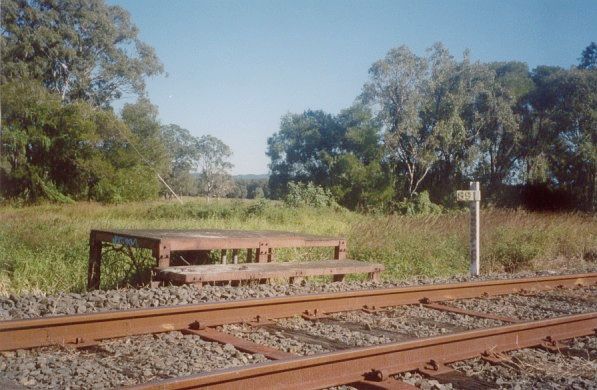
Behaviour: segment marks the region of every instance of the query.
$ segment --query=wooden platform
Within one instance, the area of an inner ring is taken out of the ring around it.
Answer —
[[[241,264],[185,266],[158,268],[158,276],[161,281],[185,284],[201,284],[211,282],[271,279],[272,278],[287,278],[294,279],[310,276],[333,275],[335,281],[340,281],[346,274],[366,273],[374,280],[378,280],[380,272],[384,269],[383,265],[352,260],[328,260],[324,261],[300,262],[270,263],[249,263]]]

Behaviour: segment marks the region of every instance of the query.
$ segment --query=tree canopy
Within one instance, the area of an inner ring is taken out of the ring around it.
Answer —
[[[199,155],[198,161],[199,183],[200,192],[207,197],[224,197],[232,188],[233,184],[230,176],[228,172],[233,166],[228,160],[232,154],[230,147],[216,137],[209,135],[204,135],[197,140],[197,148]]]
[[[103,0],[66,0],[58,1],[36,0],[4,0],[1,5],[2,21],[1,45],[2,51],[2,68],[0,73],[2,83],[22,79],[39,80],[49,90],[58,94],[63,101],[83,100],[95,106],[107,106],[110,102],[127,94],[145,96],[145,78],[162,73],[163,67],[153,48],[138,39],[138,30],[132,22],[129,13],[120,7],[106,5]]]
[[[178,124],[161,124],[157,107],[146,97],[145,80],[165,71],[153,48],[139,39],[139,33],[126,10],[99,0],[6,0],[1,3],[2,28],[0,32],[2,115],[0,167],[0,197],[30,201],[45,199],[64,202],[83,199],[111,202],[146,199],[169,194],[195,195],[285,198],[289,193],[324,194],[345,207],[362,210],[435,210],[430,201],[450,207],[455,204],[453,192],[471,180],[481,180],[486,199],[495,204],[520,205],[521,193],[530,188],[562,194],[569,206],[594,211],[597,205],[597,45],[592,41],[580,54],[577,65],[567,68],[544,65],[532,69],[518,60],[487,63],[471,60],[468,52],[455,57],[439,42],[419,55],[405,46],[390,49],[384,57],[371,64],[368,78],[353,104],[336,114],[314,109],[282,116],[278,130],[266,141],[271,173],[266,188],[264,180],[234,182],[229,174],[231,149],[219,139],[210,135],[195,136]],[[117,114],[110,105],[122,97],[137,97]]]
[[[110,111],[97,110],[84,101],[62,104],[58,95],[51,93],[35,81],[7,83],[2,86],[3,105],[2,114],[2,158],[0,162],[0,178],[3,195],[33,201],[44,198],[57,201],[69,201],[73,199],[92,199],[107,201],[137,200],[155,196],[158,184],[139,157],[130,151],[131,142],[138,142],[134,133]]]
[[[597,45],[595,42],[591,42],[591,44],[586,47],[581,54],[579,68],[582,69],[597,69]]]
[[[69,0],[53,1],[31,0],[7,0],[2,2],[2,31],[0,37],[2,52],[2,67],[0,74],[2,101],[2,117],[0,165],[0,197],[34,202],[43,199],[65,202],[81,199],[115,202],[155,198],[160,194],[194,195],[200,191],[195,172],[199,166],[216,166],[215,172],[226,176],[228,147],[213,137],[195,137],[187,130],[173,124],[165,126],[160,123],[157,107],[145,97],[145,81],[147,77],[163,73],[163,68],[153,49],[139,39],[137,30],[125,9],[105,4],[103,0]],[[138,96],[137,102],[124,104],[119,117],[109,105],[115,100],[128,94]]]
[[[392,210],[408,208],[404,202],[420,202],[424,192],[429,192],[433,201],[449,206],[454,204],[453,190],[467,186],[468,180],[480,180],[489,201],[498,204],[511,204],[512,189],[541,185],[544,191],[564,191],[577,208],[594,210],[596,205],[597,146],[595,44],[591,43],[582,53],[579,66],[568,69],[540,65],[531,72],[525,63],[514,61],[491,63],[472,62],[467,52],[458,60],[440,43],[430,47],[422,57],[404,46],[392,49],[381,59],[373,63],[357,104],[337,115],[309,109],[302,114],[288,114],[282,117],[279,131],[268,140],[271,173],[270,182],[273,197],[283,197],[291,182],[310,183],[329,188],[340,203],[351,208],[382,208]]]

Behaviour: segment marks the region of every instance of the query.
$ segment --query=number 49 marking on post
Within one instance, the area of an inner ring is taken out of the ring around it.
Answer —
[[[471,275],[476,276],[480,274],[480,201],[481,199],[480,186],[479,182],[470,182],[470,190],[459,190],[455,193],[458,201],[469,202],[470,212],[471,212],[470,227],[470,269]]]

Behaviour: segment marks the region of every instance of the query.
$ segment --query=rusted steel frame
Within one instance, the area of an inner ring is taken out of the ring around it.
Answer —
[[[216,342],[223,344],[232,344],[236,349],[253,354],[261,354],[270,359],[275,360],[287,359],[296,357],[296,355],[282,351],[263,345],[257,344],[251,341],[247,340],[210,328],[199,329],[201,330],[187,329],[183,333],[196,335],[206,340]]]
[[[231,231],[227,237],[225,231],[218,231],[223,236],[209,237],[183,237],[176,235],[176,231],[148,231],[122,230],[106,231],[93,229],[90,234],[90,250],[88,270],[88,290],[100,288],[101,252],[101,242],[108,242],[126,245],[134,247],[151,249],[158,267],[168,267],[170,263],[170,254],[174,251],[225,250],[233,250],[251,248],[257,248],[256,260],[259,262],[274,261],[274,248],[307,247],[334,247],[337,252],[343,250],[345,254],[346,242],[344,238],[322,237],[289,233],[267,232],[248,232]]]
[[[170,238],[162,240],[171,242],[173,250],[204,250],[227,249],[259,248],[259,242],[267,242],[270,247],[277,248],[321,247],[337,247],[339,240],[306,241],[298,239],[278,240],[272,240],[265,238],[258,240],[245,238],[225,239],[221,239],[217,240],[213,239],[208,241],[203,239],[187,239]]]
[[[513,323],[522,322],[522,320],[515,318],[495,315],[488,313],[481,312],[468,310],[442,304],[436,303],[430,303],[426,304],[423,304],[424,307],[432,309],[437,310],[455,313],[465,315],[476,317],[496,320],[504,322]]]
[[[549,336],[555,339],[564,339],[594,334],[597,326],[597,312],[508,325],[500,327],[470,331],[372,347],[368,347],[279,361],[240,368],[227,369],[195,376],[182,377],[133,386],[134,389],[190,389],[199,388],[222,389],[276,389],[280,388],[301,390],[322,388],[361,381],[373,369],[392,374],[418,369],[431,359],[446,363],[476,357],[488,350],[506,351],[539,345]]]
[[[124,241],[114,241],[115,237],[120,237],[133,240],[123,244],[134,247],[152,249],[163,240],[162,239],[145,237],[128,234],[117,234],[109,232],[98,230],[91,230],[91,234],[95,237],[95,240],[103,242],[109,242],[115,244],[122,244]]]
[[[298,234],[286,236],[276,236],[273,231],[269,236],[267,231],[259,234],[242,237],[231,235],[227,237],[225,235],[226,231],[220,231],[224,236],[214,237],[182,237],[175,234],[169,235],[168,232],[151,234],[147,233],[123,230],[108,231],[95,229],[91,231],[99,240],[106,242],[112,242],[114,237],[122,237],[136,240],[136,247],[151,248],[155,242],[169,242],[172,251],[195,250],[236,249],[257,247],[262,243],[266,243],[271,247],[281,248],[300,247],[330,247],[345,246],[347,241],[343,238],[310,236]]]
[[[256,318],[283,318],[303,313],[307,310],[328,313],[361,309],[366,306],[385,307],[419,303],[424,297],[431,301],[438,301],[513,293],[523,289],[527,290],[532,289],[540,290],[563,286],[587,285],[597,282],[597,273],[571,275],[451,284],[354,291],[347,292],[246,300],[153,308],[19,320],[0,321],[0,350],[8,350],[66,343],[72,342],[77,339],[92,340],[186,329],[192,322],[198,322],[203,326],[214,326],[240,322],[249,322]]]
[[[347,247],[346,240],[341,239],[338,243],[339,244],[335,247],[334,254],[334,259],[342,260],[346,258],[347,252]]]
[[[176,236],[176,231],[161,231],[153,232],[149,231],[119,230],[109,231],[92,229],[98,240],[109,242],[115,237],[123,237],[137,240],[138,247],[149,248],[156,242],[168,242],[172,251],[197,250],[234,249],[256,248],[265,243],[268,247],[281,248],[304,247],[346,247],[346,240],[342,238],[317,236],[289,233],[285,236],[276,234],[277,232],[255,232],[256,234],[250,231],[244,232],[231,231],[230,236],[226,236],[226,230],[218,231],[223,236],[211,237]],[[246,236],[238,236],[239,233],[246,233]]]
[[[291,232],[236,230],[192,230],[188,231],[182,230],[100,230],[94,229],[93,231],[104,237],[104,241],[111,241],[114,236],[134,238],[140,241],[146,240],[169,241],[176,250],[181,250],[189,244],[191,250],[199,246],[214,247],[210,249],[236,249],[258,247],[260,242],[267,242],[270,246],[279,248],[288,247],[308,247],[327,246],[331,247],[340,245],[345,239],[341,237],[320,236]]]
[[[269,243],[264,241],[263,242],[259,242],[259,244],[256,250],[256,254],[255,261],[258,263],[263,263],[267,262],[267,257],[269,253]]]
[[[102,250],[102,242],[96,238],[96,233],[93,231],[90,232],[89,247],[88,279],[87,282],[88,289],[98,289],[100,286],[101,264]]]
[[[128,234],[117,234],[109,232],[97,230],[91,230],[90,235],[90,248],[88,268],[88,281],[87,286],[88,290],[98,289],[100,286],[102,251],[102,242],[108,242],[117,245],[124,245],[139,248],[143,248],[152,250],[152,254],[156,259],[156,265],[163,267],[169,265],[170,255],[170,248],[168,243],[155,238],[140,237]],[[115,238],[122,238],[123,240],[115,240]]]

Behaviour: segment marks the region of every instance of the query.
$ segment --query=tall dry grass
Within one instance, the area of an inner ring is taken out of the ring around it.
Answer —
[[[386,216],[364,215],[336,209],[288,208],[278,202],[221,200],[208,202],[198,199],[190,199],[183,205],[170,202],[149,202],[107,206],[95,203],[78,203],[71,205],[41,205],[23,208],[4,206],[0,210],[0,293],[35,291],[79,291],[85,288],[88,253],[88,235],[91,228],[161,228],[184,229],[217,228],[287,230],[330,235],[342,235],[348,239],[349,257],[359,260],[381,262],[386,266],[385,278],[396,278],[416,275],[436,276],[466,273],[468,269],[468,214],[464,212],[427,216]],[[526,269],[557,268],[597,261],[597,224],[594,216],[581,214],[540,214],[518,211],[482,210],[482,272],[511,271]],[[104,287],[117,287],[132,280],[126,273],[127,259],[113,253],[106,256]],[[277,253],[280,260],[305,260],[330,257],[332,251],[321,249],[306,250],[284,250]]]
[[[481,216],[481,264],[483,273],[520,271],[526,269],[544,269],[572,267],[597,260],[597,222],[594,215],[567,213],[531,213],[523,211],[483,210]],[[351,226],[350,232],[352,253],[356,256],[383,262],[386,266],[386,276],[398,276],[419,275],[434,276],[467,272],[469,264],[469,216],[466,212],[450,214],[423,216],[400,216],[366,217]]]

